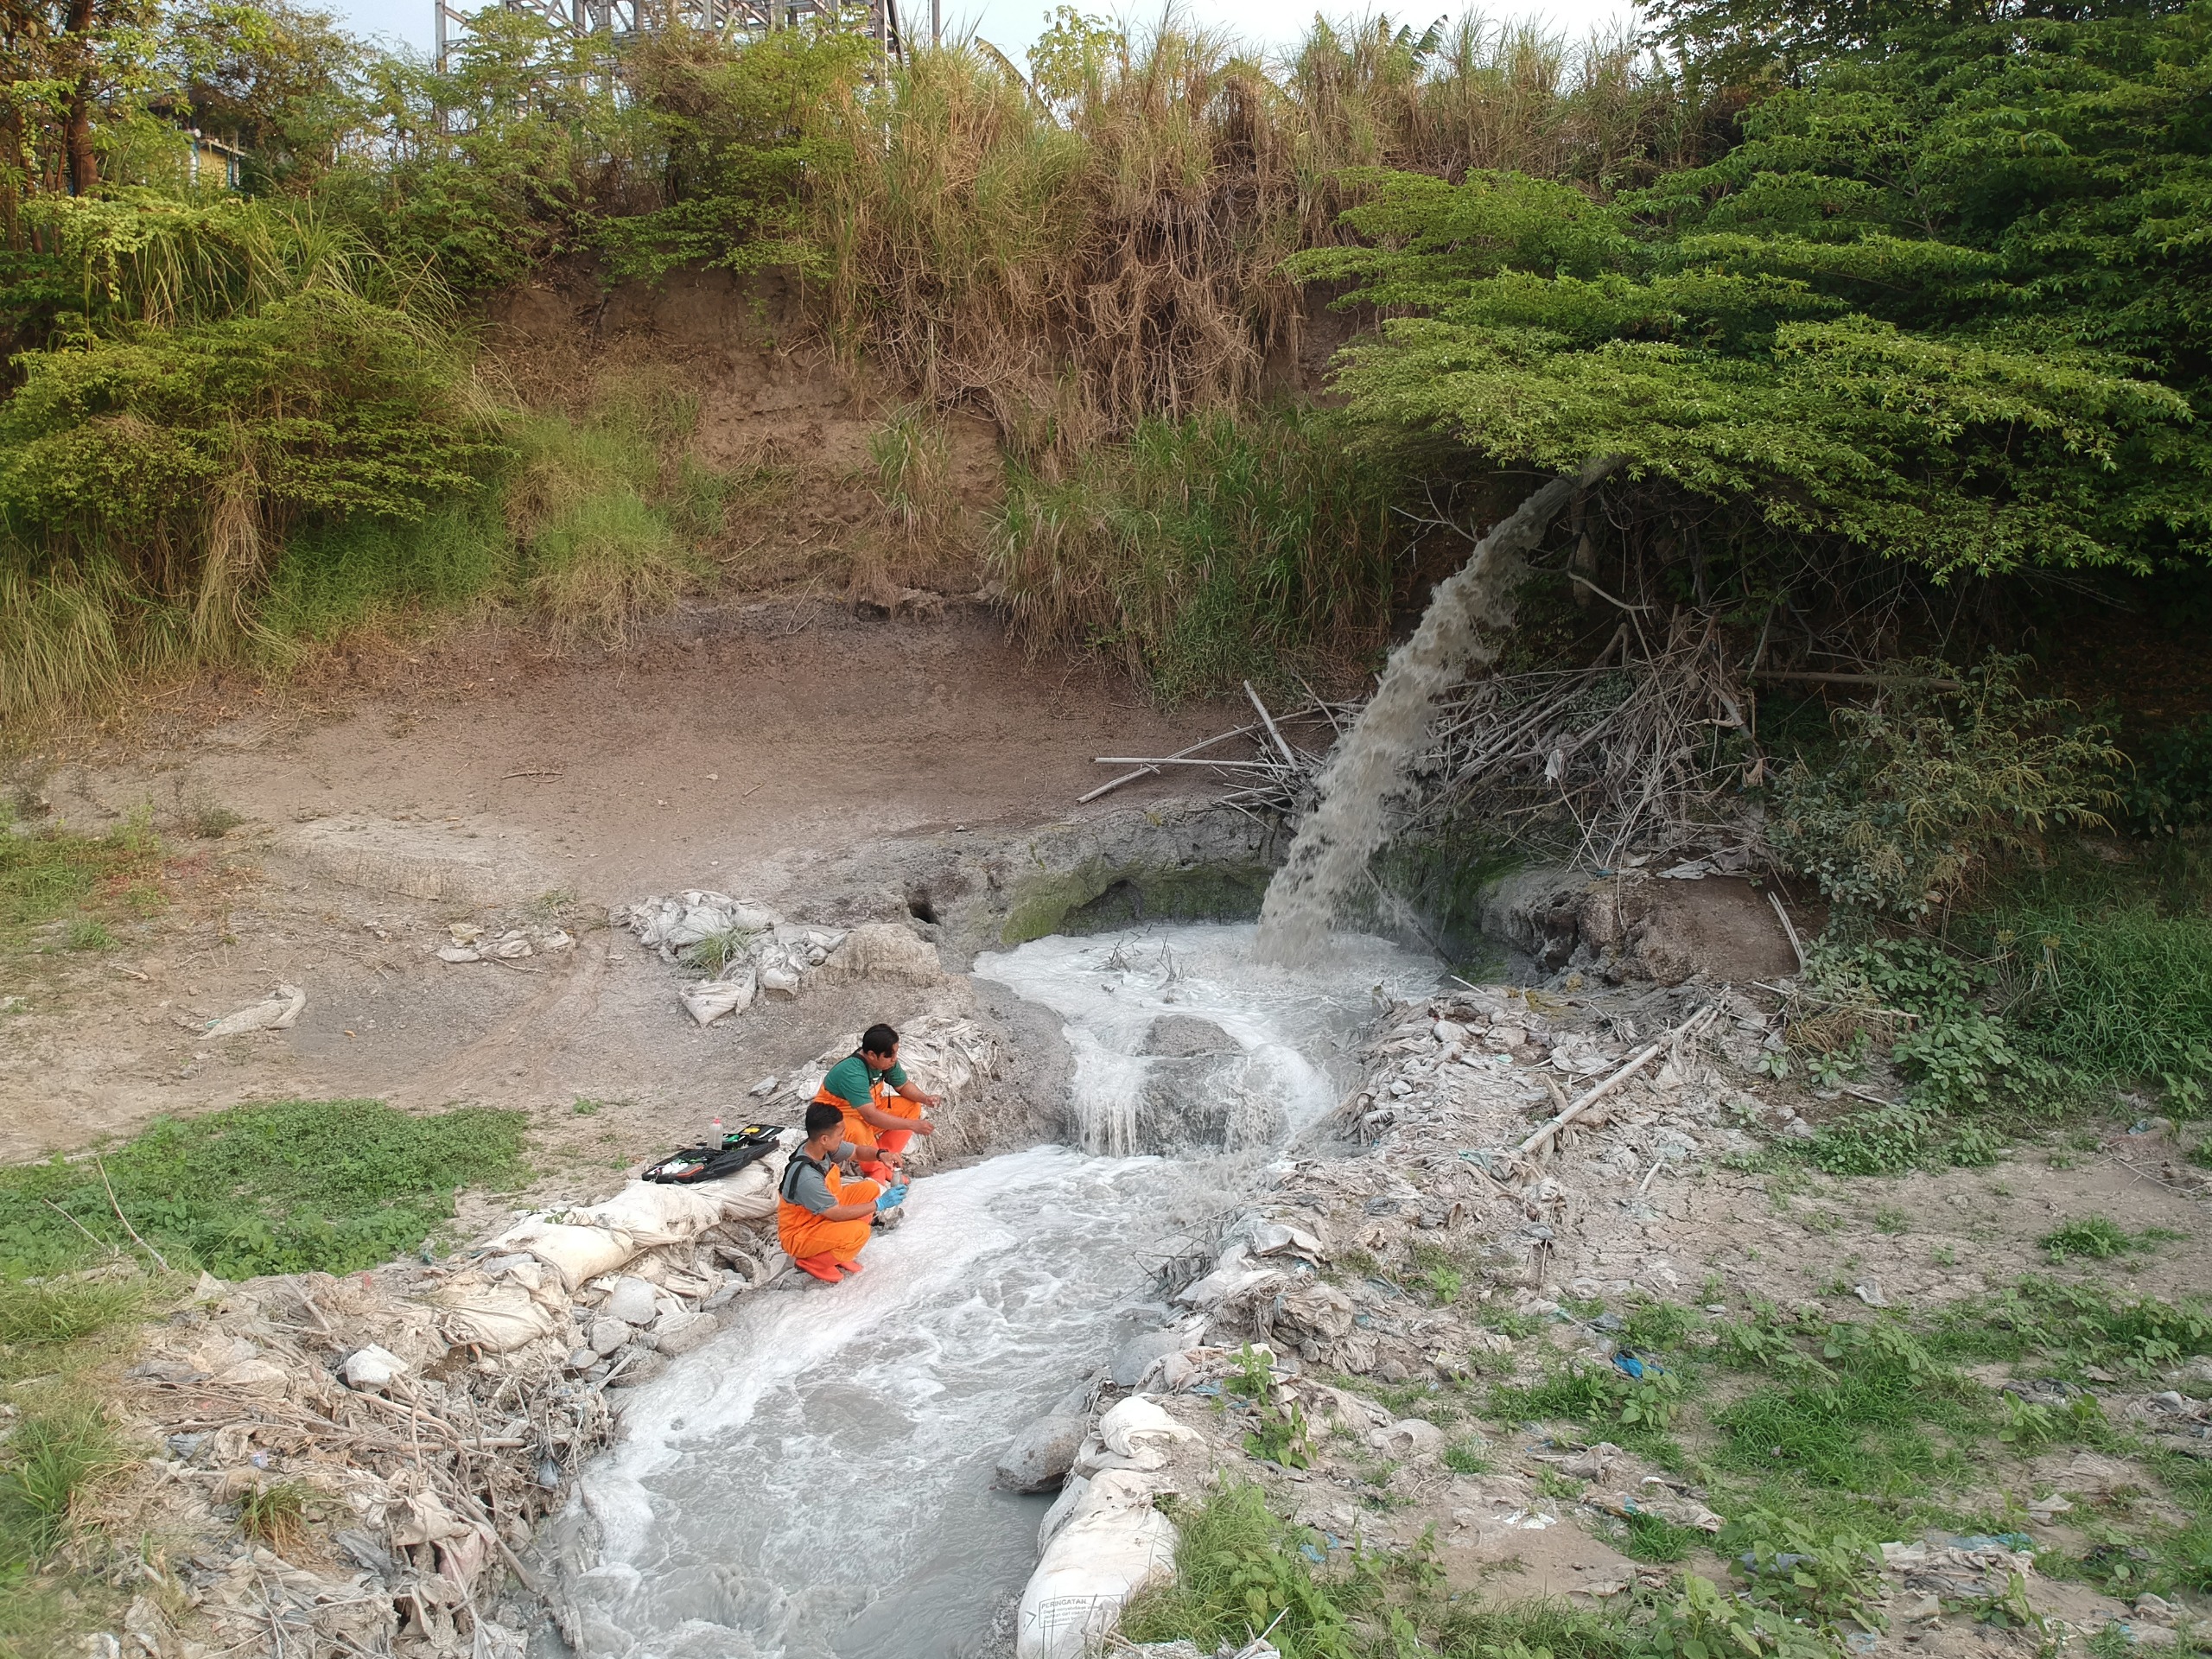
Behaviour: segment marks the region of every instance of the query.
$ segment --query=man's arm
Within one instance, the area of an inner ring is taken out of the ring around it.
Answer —
[[[925,1092],[916,1084],[910,1080],[899,1085],[896,1091],[902,1098],[925,1107],[933,1109],[941,1103],[942,1097]]]

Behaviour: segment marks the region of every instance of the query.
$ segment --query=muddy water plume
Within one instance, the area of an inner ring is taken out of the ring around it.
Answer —
[[[1257,952],[1262,961],[1283,964],[1313,963],[1330,937],[1341,901],[1366,874],[1372,857],[1387,843],[1408,766],[1426,743],[1437,698],[1475,669],[1494,662],[1514,615],[1513,588],[1524,556],[1572,497],[1596,484],[1620,464],[1611,457],[1542,486],[1482,538],[1464,566],[1438,586],[1414,634],[1391,652],[1376,692],[1333,751],[1319,779],[1317,803],[1300,824],[1289,855],[1269,884],[1259,923]]]

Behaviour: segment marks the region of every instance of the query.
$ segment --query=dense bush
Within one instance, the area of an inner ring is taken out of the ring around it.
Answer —
[[[1287,409],[1243,422],[1224,415],[1141,423],[1127,441],[1088,452],[1056,478],[1017,469],[992,534],[990,557],[1020,626],[1036,642],[1087,646],[1116,654],[1163,697],[1232,691],[1242,677],[1285,678],[1299,666],[1379,646],[1389,622],[1393,583],[1389,475],[1347,454],[1327,416]]]
[[[2069,704],[2025,695],[2018,685],[2019,661],[1998,658],[1953,681],[1948,666],[1936,661],[1901,664],[1878,698],[1835,712],[1840,741],[1831,754],[1783,768],[1774,786],[1767,827],[1769,842],[1798,873],[1814,879],[1831,904],[1869,915],[1914,921],[1971,892],[1993,853],[2030,846],[2048,828],[2103,823],[2097,813],[2114,799],[2110,779],[2122,759],[2098,725],[2067,726]]]

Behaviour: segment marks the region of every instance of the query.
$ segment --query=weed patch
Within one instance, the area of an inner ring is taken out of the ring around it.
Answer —
[[[1324,413],[1285,410],[1241,422],[1223,415],[1141,422],[1124,443],[1090,451],[1056,477],[1016,468],[991,537],[991,565],[1006,587],[1016,625],[1034,647],[1090,648],[1118,656],[1160,696],[1170,700],[1233,690],[1244,677],[1281,683],[1300,668],[1371,652],[1384,638],[1392,593],[1388,470],[1351,456]]]
[[[524,1114],[475,1108],[418,1117],[373,1102],[290,1102],[245,1106],[189,1120],[163,1120],[98,1161],[54,1160],[0,1172],[0,1274],[48,1274],[98,1255],[93,1238],[124,1252],[133,1245],[115,1212],[118,1205],[143,1237],[177,1266],[194,1263],[227,1278],[310,1269],[341,1273],[373,1265],[420,1244],[454,1215],[453,1195],[464,1185],[519,1181]]]
[[[79,1494],[119,1465],[127,1454],[97,1403],[72,1396],[36,1402],[25,1411],[7,1439],[4,1463],[0,1463],[0,1574],[42,1560],[67,1536]]]
[[[2149,1252],[2159,1243],[2181,1236],[2170,1230],[2154,1227],[2133,1235],[2106,1217],[2093,1217],[2070,1222],[2038,1239],[2037,1243],[2056,1263],[2073,1258],[2107,1260],[2126,1255]]]
[[[43,834],[16,835],[0,821],[0,943],[20,942],[29,930],[70,917],[64,940],[71,949],[108,949],[113,939],[96,916],[71,916],[75,911],[121,906],[130,889],[151,882],[158,874],[162,855],[161,843],[143,820],[137,820],[96,837],[77,835],[58,827]]]

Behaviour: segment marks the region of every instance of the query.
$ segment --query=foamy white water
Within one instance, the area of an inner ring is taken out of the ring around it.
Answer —
[[[975,1647],[1028,1574],[1046,1499],[1018,1497],[991,1487],[995,1457],[1017,1429],[1091,1374],[1122,1338],[1158,1320],[1147,1301],[1152,1255],[1207,1216],[1233,1205],[1246,1160],[1103,1156],[1046,1146],[917,1181],[906,1224],[870,1244],[862,1276],[841,1287],[770,1291],[746,1300],[730,1329],[628,1397],[624,1443],[587,1471],[582,1499],[601,1535],[597,1564],[568,1580],[587,1655],[640,1659],[949,1659]],[[1219,1025],[1243,1052],[1232,1086],[1279,1103],[1285,1124],[1301,1128],[1332,1106],[1352,1072],[1336,1046],[1370,1015],[1374,994],[1411,995],[1433,982],[1435,964],[1373,939],[1344,938],[1319,968],[1287,970],[1251,963],[1252,928],[1192,926],[1038,942],[979,960],[976,970],[1061,1014],[1076,1057],[1080,1109],[1109,1141],[1118,1102],[1145,1082],[1147,1036],[1161,1014],[1189,1014]]]

